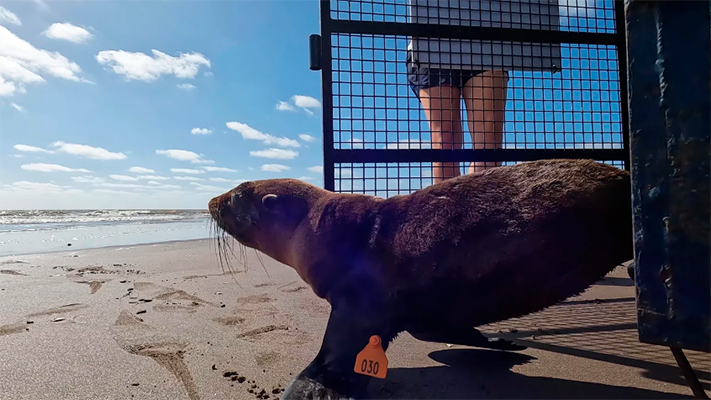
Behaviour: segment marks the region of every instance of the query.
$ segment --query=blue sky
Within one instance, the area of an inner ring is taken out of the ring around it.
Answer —
[[[204,208],[211,197],[228,190],[243,180],[294,177],[322,186],[321,75],[308,69],[308,35],[319,32],[319,2],[310,0],[265,1],[96,1],[0,0],[0,209],[113,208]],[[563,70],[552,79],[550,73],[513,72],[509,87],[505,132],[506,147],[532,148],[549,147],[620,147],[621,118],[614,50],[610,47],[562,45]],[[336,148],[363,147],[357,139],[381,142],[370,149],[408,140],[417,147],[430,139],[420,104],[405,85],[387,85],[385,76],[376,77],[374,85],[359,84],[362,90],[377,93],[404,92],[407,100],[383,99],[389,109],[358,109],[354,104],[366,102],[344,85],[334,91],[350,104],[334,99]],[[561,0],[561,29],[585,31],[592,21],[578,14],[610,18],[611,0]],[[404,40],[400,40],[397,57],[382,60],[404,74]],[[426,173],[413,170],[404,174],[419,182]],[[363,188],[362,180],[340,186],[344,190]],[[342,76],[354,83],[357,78],[350,65]],[[357,169],[339,174],[345,178],[362,176]],[[389,119],[372,123],[371,118]],[[567,8],[571,3],[583,8]]]
[[[219,1],[211,2],[119,1],[0,1],[5,17],[0,19],[1,42],[28,68],[29,75],[41,76],[42,83],[17,73],[0,85],[0,195],[0,208],[170,208],[175,207],[204,208],[210,197],[236,185],[241,180],[290,176],[321,184],[321,156],[320,74],[308,69],[308,35],[319,31],[317,1]],[[164,63],[156,62],[153,49],[165,54]],[[51,25],[69,23],[86,31],[63,25]],[[207,171],[216,167],[234,170]]]

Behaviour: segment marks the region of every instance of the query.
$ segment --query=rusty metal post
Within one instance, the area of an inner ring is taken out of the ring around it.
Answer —
[[[705,393],[688,365],[681,348],[711,352],[711,289],[710,181],[711,159],[710,135],[711,129],[711,14],[708,1],[649,1],[627,0],[625,6],[626,15],[631,169],[633,184],[633,220],[635,236],[635,282],[637,290],[638,329],[641,342],[671,347],[686,377],[696,396],[706,398]]]

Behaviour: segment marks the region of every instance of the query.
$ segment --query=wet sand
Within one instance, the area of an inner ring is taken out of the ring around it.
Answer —
[[[221,270],[214,246],[205,240],[121,247],[0,258],[0,391],[3,399],[235,399],[278,398],[278,392],[314,357],[319,348],[330,306],[315,296],[292,269],[248,250],[247,270],[233,258],[234,274]],[[517,339],[530,349],[515,353],[420,342],[405,333],[396,339],[388,353],[390,367],[386,380],[373,380],[369,397],[407,399],[526,398],[692,398],[668,348],[639,343],[635,326],[634,286],[621,267],[583,294],[541,313],[485,327],[481,330]],[[709,392],[711,362],[707,353],[685,352]]]

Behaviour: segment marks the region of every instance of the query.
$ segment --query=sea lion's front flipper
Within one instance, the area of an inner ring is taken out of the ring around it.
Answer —
[[[383,350],[387,350],[388,345],[398,332],[392,325],[391,313],[382,291],[378,290],[370,278],[345,276],[342,282],[347,282],[332,290],[330,298],[331,311],[320,351],[311,363],[295,377],[281,396],[281,400],[322,399],[327,400],[360,398],[364,395],[371,377],[354,373],[357,354],[367,346],[372,335],[377,335],[381,338]]]
[[[481,332],[474,328],[470,327],[441,327],[437,328],[431,328],[427,330],[408,331],[415,338],[422,341],[470,346],[500,350],[519,351],[527,349],[527,347],[502,338],[487,338]]]

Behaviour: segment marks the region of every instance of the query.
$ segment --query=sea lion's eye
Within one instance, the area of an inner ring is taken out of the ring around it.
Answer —
[[[277,197],[277,195],[273,194],[266,194],[262,199],[262,203],[265,208],[269,209],[273,207],[276,203]]]

